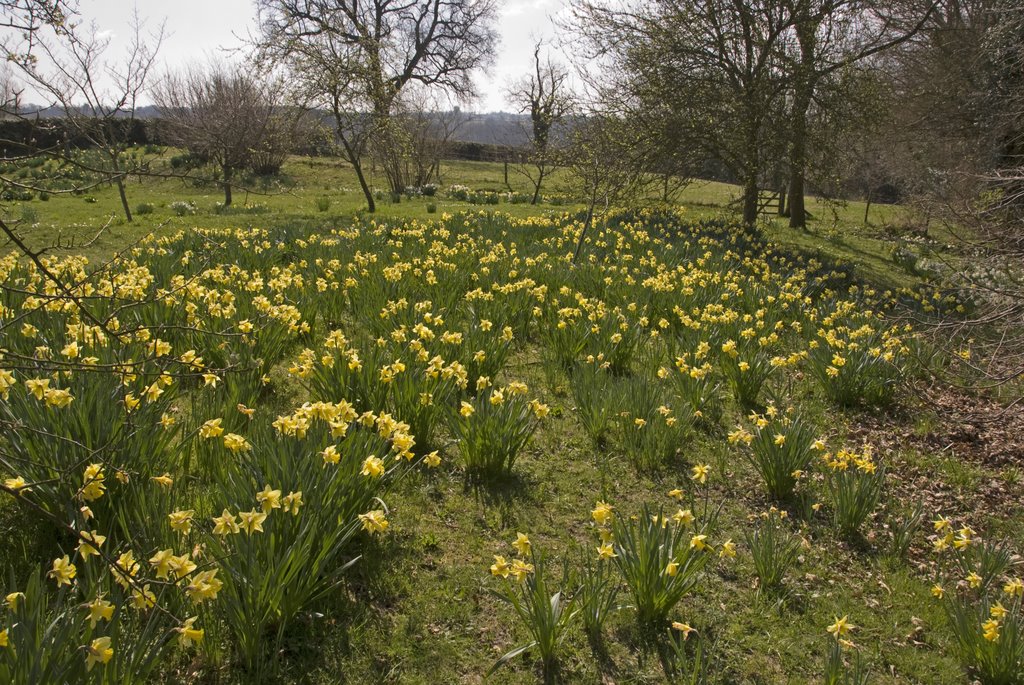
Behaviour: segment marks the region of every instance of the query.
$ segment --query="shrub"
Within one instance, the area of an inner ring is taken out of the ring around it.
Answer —
[[[315,204],[317,211],[322,213],[328,211],[331,205],[331,199],[326,196],[321,196],[315,199]]]
[[[437,204],[433,202],[426,204],[426,210],[428,214],[433,214],[437,212]]]
[[[155,210],[155,206],[151,203],[141,203],[136,206],[135,211],[135,215],[145,215],[152,214]]]

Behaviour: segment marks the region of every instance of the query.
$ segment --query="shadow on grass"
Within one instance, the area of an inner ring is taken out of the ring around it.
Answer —
[[[466,474],[464,482],[464,492],[473,496],[479,504],[489,507],[507,507],[516,503],[529,503],[535,500],[533,489],[536,484],[527,476],[517,472],[507,474],[493,475],[478,475]]]

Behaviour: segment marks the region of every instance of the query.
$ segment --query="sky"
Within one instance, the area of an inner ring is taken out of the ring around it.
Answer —
[[[135,0],[134,5],[150,32],[164,22],[166,34],[159,53],[160,72],[193,61],[207,58],[230,59],[231,51],[239,49],[247,36],[255,30],[255,1],[248,0]],[[501,42],[493,65],[488,72],[475,75],[480,98],[463,108],[479,112],[506,111],[510,109],[503,93],[510,82],[526,73],[531,67],[533,41],[537,38],[547,41],[556,58],[562,45],[551,18],[566,11],[567,0],[497,0],[499,11],[497,27]],[[85,20],[94,20],[102,31],[109,32],[111,54],[117,55],[124,47],[130,34],[131,0],[80,0],[80,10]]]

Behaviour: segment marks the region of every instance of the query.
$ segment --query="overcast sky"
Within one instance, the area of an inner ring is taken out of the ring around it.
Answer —
[[[147,28],[154,29],[165,20],[167,33],[159,55],[161,70],[208,56],[228,55],[228,50],[240,48],[246,36],[255,28],[255,2],[250,0],[135,0],[139,14],[147,23]],[[499,12],[498,28],[501,43],[491,72],[478,74],[476,79],[481,97],[471,109],[486,112],[510,109],[504,99],[504,91],[509,81],[525,73],[530,67],[533,39],[539,37],[550,41],[556,50],[562,46],[550,20],[558,13],[564,11],[567,0],[498,0]],[[129,34],[131,0],[82,0],[80,7],[85,20],[95,20],[100,27],[111,34],[111,54],[117,54]]]

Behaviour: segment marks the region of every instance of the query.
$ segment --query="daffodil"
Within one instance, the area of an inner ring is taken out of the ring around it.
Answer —
[[[91,671],[96,664],[106,664],[112,658],[114,651],[111,647],[111,638],[107,636],[103,636],[93,640],[86,650],[86,659],[87,671]]]
[[[202,641],[204,637],[204,630],[195,628],[194,624],[198,617],[190,617],[184,621],[182,625],[175,629],[179,636],[178,641],[181,646],[185,648],[191,647],[194,643],[198,643]]]
[[[373,510],[359,515],[359,520],[361,521],[363,529],[373,534],[380,534],[386,531],[389,524],[382,510]]]
[[[511,572],[511,565],[507,562],[503,556],[495,555],[494,558],[495,562],[491,565],[490,570],[491,574],[498,577],[507,578]]]
[[[847,615],[842,617],[843,618],[836,617],[834,623],[827,628],[827,632],[831,634],[837,639],[846,635],[856,627],[849,623]]]
[[[385,468],[383,460],[375,456],[369,456],[364,461],[360,473],[365,476],[373,478],[381,478],[385,473]]]
[[[239,517],[241,521],[240,524],[241,529],[245,531],[248,536],[255,532],[264,532],[262,525],[267,518],[267,514],[261,511],[252,510],[248,512],[240,512]]]
[[[62,557],[54,560],[49,575],[53,577],[58,586],[65,585],[71,585],[71,581],[75,578],[77,571],[76,567],[70,560],[68,554]]]
[[[612,506],[602,501],[598,501],[591,513],[594,521],[600,526],[607,526],[611,521],[614,515]]]
[[[100,620],[109,621],[111,620],[115,606],[101,597],[97,597],[93,602],[86,604],[85,607],[89,613],[90,628],[95,628],[97,624]]]

